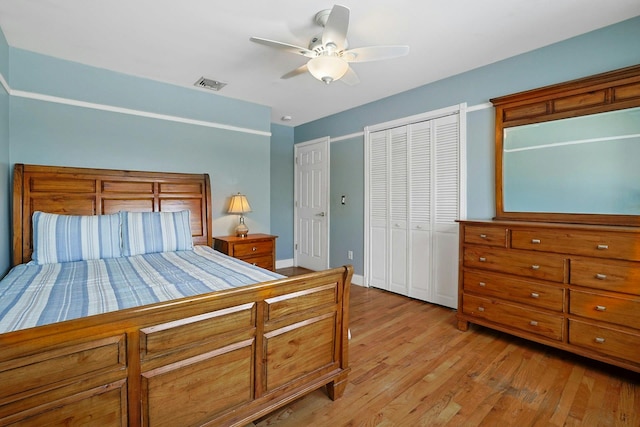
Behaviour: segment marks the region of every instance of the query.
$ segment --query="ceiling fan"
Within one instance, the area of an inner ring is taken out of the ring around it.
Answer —
[[[250,37],[251,41],[299,55],[310,58],[308,62],[300,67],[285,74],[280,78],[287,79],[308,72],[317,79],[327,84],[337,80],[342,80],[345,84],[354,85],[360,82],[357,75],[348,64],[354,62],[364,62],[388,59],[406,55],[409,51],[409,46],[376,46],[348,49],[348,43],[346,37],[348,31],[350,10],[346,7],[341,5],[334,5],[332,9],[323,10],[317,13],[314,19],[316,23],[324,28],[322,33],[312,38],[307,48],[257,37]]]

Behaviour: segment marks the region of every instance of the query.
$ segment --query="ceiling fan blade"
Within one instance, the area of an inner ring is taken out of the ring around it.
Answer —
[[[330,43],[336,45],[336,51],[340,51],[345,49],[346,39],[349,23],[349,19],[350,11],[347,7],[339,5],[334,5],[327,19],[322,35],[322,42],[325,47]]]
[[[257,37],[250,37],[250,41],[267,46],[275,48],[289,52],[307,57],[312,58],[316,56],[315,52],[306,48],[298,46],[276,41],[266,39]]]
[[[382,60],[394,58],[406,55],[409,53],[409,46],[373,46],[369,47],[365,47],[348,50],[342,53],[342,58],[348,62],[362,62]]]
[[[354,70],[350,67],[349,67],[347,71],[339,80],[346,84],[351,86],[356,85],[360,83],[360,81],[357,75]]]
[[[305,64],[281,76],[281,79],[287,79],[308,72],[308,69],[307,64]]]

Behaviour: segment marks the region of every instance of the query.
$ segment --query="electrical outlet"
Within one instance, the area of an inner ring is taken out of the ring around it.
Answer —
[[[353,251],[349,250],[348,253],[348,258],[349,260],[353,260]]]

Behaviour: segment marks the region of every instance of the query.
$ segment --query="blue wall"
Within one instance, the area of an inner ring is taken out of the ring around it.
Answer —
[[[271,217],[271,233],[280,237],[276,240],[276,260],[288,260],[293,259],[294,253],[293,247],[294,211],[293,201],[294,187],[294,128],[272,123],[271,130],[272,134],[271,141],[271,208],[273,213]]]
[[[10,47],[2,38],[4,48],[0,50],[5,66],[0,70],[10,86],[11,96],[0,95],[0,186],[8,189],[11,166],[16,163],[46,164],[68,166],[197,173],[210,173],[212,190],[214,235],[232,234],[238,217],[226,214],[230,196],[238,192],[246,193],[254,211],[247,216],[247,224],[252,232],[270,232],[271,213],[270,162],[270,108],[228,98],[196,88],[185,88],[95,68]],[[0,207],[0,274],[8,267],[11,240],[9,231],[10,191],[3,192]]]
[[[632,19],[518,56],[439,81],[338,114],[295,127],[295,144],[328,135],[334,138],[360,132],[367,126],[467,102],[469,107],[486,103],[492,98],[624,67],[640,63],[640,16]],[[494,128],[493,109],[487,108],[470,112],[467,117],[467,218],[491,218],[494,214]],[[354,248],[354,267],[356,275],[364,273],[361,261],[363,249],[364,207],[362,198],[359,206],[353,204],[348,208],[359,212],[341,217],[332,209],[330,242],[331,246],[331,267],[345,262],[345,248]],[[364,144],[361,136],[356,143],[351,139],[331,144],[331,199],[333,203],[343,190],[363,181],[363,149],[340,149],[340,144]],[[345,158],[336,159],[338,150]]]
[[[0,196],[0,278],[8,270],[10,263],[10,248],[11,234],[10,213],[9,194],[10,196],[9,170],[10,154],[9,95],[6,89],[0,85]],[[6,80],[9,73],[9,48],[3,33],[0,30],[0,72]]]

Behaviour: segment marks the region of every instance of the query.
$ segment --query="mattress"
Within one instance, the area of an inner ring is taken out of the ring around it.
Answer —
[[[0,282],[0,333],[4,333],[113,311],[140,306],[273,280],[283,276],[220,253],[207,246],[195,246],[193,250],[157,253],[114,258],[40,265],[29,263],[16,266]]]

